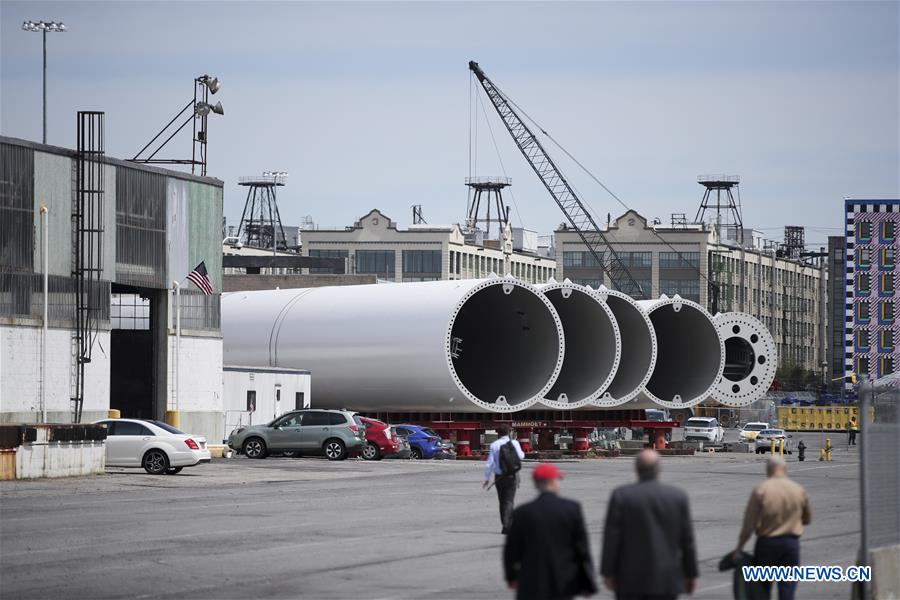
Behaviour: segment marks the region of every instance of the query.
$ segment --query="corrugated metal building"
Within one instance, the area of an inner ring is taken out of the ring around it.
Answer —
[[[82,422],[106,417],[110,408],[121,410],[123,417],[163,418],[167,410],[176,410],[173,355],[175,342],[172,282],[182,280],[201,260],[205,262],[216,293],[207,297],[191,284],[182,288],[182,339],[179,362],[182,372],[177,402],[183,428],[220,440],[222,428],[222,346],[220,326],[221,259],[221,228],[223,209],[223,182],[106,157],[103,170],[102,228],[99,263],[99,324],[89,362],[85,367]],[[37,421],[44,391],[49,422],[72,421],[71,399],[75,356],[72,340],[76,313],[73,218],[75,207],[76,151],[0,136],[0,422]],[[49,327],[45,373],[41,362],[43,287],[43,242],[39,204],[48,205]]]

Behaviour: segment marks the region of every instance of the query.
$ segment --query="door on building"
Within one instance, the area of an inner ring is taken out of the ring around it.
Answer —
[[[295,410],[300,410],[306,408],[305,403],[305,392],[295,392]]]
[[[158,417],[154,410],[154,340],[151,328],[151,303],[147,298],[148,294],[142,288],[113,284],[110,308],[110,408],[119,410],[123,418],[153,419]]]
[[[274,413],[273,418],[276,418],[282,414],[281,401],[281,384],[276,384],[274,388]]]

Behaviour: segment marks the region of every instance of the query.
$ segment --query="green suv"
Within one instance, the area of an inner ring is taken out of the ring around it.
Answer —
[[[285,452],[295,455],[323,455],[330,460],[342,460],[351,455],[358,455],[366,445],[365,427],[356,413],[344,410],[303,409],[287,413],[266,424],[238,428],[229,435],[228,446],[250,458],[264,459],[270,452]]]

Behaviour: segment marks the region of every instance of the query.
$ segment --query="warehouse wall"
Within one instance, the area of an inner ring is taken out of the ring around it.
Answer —
[[[193,337],[182,335],[179,362],[180,372],[178,410],[180,411],[181,429],[187,432],[206,436],[210,443],[219,443],[224,429],[224,407],[222,391],[222,370],[223,346],[221,337]],[[169,353],[169,410],[175,410],[175,337],[171,335]]]

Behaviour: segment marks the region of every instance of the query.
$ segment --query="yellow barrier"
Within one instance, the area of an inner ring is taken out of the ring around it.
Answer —
[[[180,428],[180,411],[166,411],[165,416],[165,422],[169,425],[177,429]]]
[[[108,418],[113,419],[117,419],[121,418],[121,411],[117,409],[110,409],[108,412]]]
[[[848,431],[851,425],[851,418],[855,418],[856,422],[859,423],[859,409],[855,406],[799,407],[780,406],[777,409],[777,422],[781,428],[791,431],[807,431],[844,432]],[[874,410],[870,410],[868,417],[871,423],[874,419]]]

